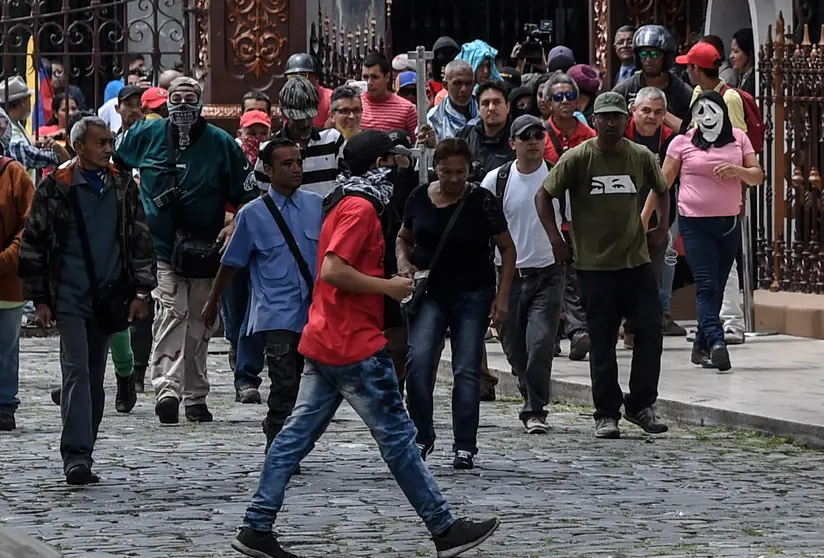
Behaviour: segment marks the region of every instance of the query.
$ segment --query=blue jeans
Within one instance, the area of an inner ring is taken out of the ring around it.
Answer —
[[[224,336],[229,342],[235,354],[236,362],[234,372],[235,377],[234,382],[236,388],[248,385],[258,388],[262,382],[260,375],[264,366],[265,339],[260,332],[247,337],[246,333],[246,317],[250,294],[250,276],[249,267],[237,269],[233,278],[222,295],[221,313],[224,324]]]
[[[0,412],[14,414],[20,402],[17,397],[19,386],[19,342],[23,312],[23,305],[17,308],[0,309]]]
[[[381,351],[372,357],[349,366],[328,366],[307,359],[301,379],[297,402],[283,429],[274,440],[266,456],[257,491],[247,509],[244,525],[257,531],[269,532],[283,503],[285,489],[296,466],[325,431],[343,400],[347,401],[369,428],[380,449],[383,458],[400,487],[431,533],[440,535],[454,523],[448,504],[437,485],[434,477],[425,464],[415,443],[415,429],[404,409],[392,360],[388,352]]]
[[[661,284],[659,290],[659,299],[663,315],[668,315],[671,313],[671,306],[672,290],[677,262],[678,253],[675,249],[675,244],[678,234],[678,218],[676,218],[670,228],[668,245],[663,255],[663,260],[661,263]]]
[[[446,295],[424,295],[418,315],[409,320],[409,336],[407,360],[407,387],[409,414],[418,430],[417,443],[428,446],[434,444],[436,438],[433,421],[433,394],[437,374],[439,350],[448,327],[451,333],[452,364],[454,381],[452,396],[452,413],[454,438],[453,451],[465,450],[477,454],[477,434],[480,410],[481,371],[484,352],[484,339],[489,323],[490,306],[495,296],[495,289],[490,287],[475,291]]]
[[[719,317],[725,285],[731,268],[735,263],[735,258],[741,244],[741,228],[738,216],[698,218],[680,216],[680,227],[687,261],[692,271],[697,291],[698,328],[693,348],[707,352],[717,345],[725,345],[723,325]]]

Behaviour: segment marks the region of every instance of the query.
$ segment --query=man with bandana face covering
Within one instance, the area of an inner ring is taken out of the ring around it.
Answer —
[[[156,413],[163,424],[177,424],[179,404],[183,400],[187,421],[206,422],[213,420],[205,402],[210,388],[206,372],[207,345],[214,329],[206,326],[199,313],[207,299],[213,279],[192,276],[204,274],[181,269],[175,272],[172,266],[173,248],[185,235],[196,239],[201,245],[222,246],[232,229],[232,223],[224,227],[225,206],[227,202],[237,208],[259,195],[253,181],[247,179],[251,171],[247,158],[231,136],[202,118],[202,89],[197,80],[180,76],[171,83],[168,102],[169,118],[136,123],[113,156],[119,166],[139,169],[141,177],[141,196],[153,238],[158,260],[158,287],[152,293],[157,309],[154,324],[154,342],[151,359],[152,381],[157,397]]]
[[[692,118],[696,126],[674,140],[669,147],[663,170],[669,185],[680,177],[680,193],[678,202],[680,229],[686,254],[697,288],[698,329],[693,346],[691,358],[692,363],[724,373],[732,369],[721,320],[719,316],[725,284],[741,243],[741,231],[739,215],[742,203],[741,184],[754,185],[760,184],[764,176],[750,141],[745,132],[734,128],[729,118],[727,105],[721,95],[714,91],[706,91],[699,96],[693,105]]]

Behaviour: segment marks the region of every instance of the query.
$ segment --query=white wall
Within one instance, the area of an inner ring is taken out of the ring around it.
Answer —
[[[756,48],[766,42],[768,26],[773,25],[773,33],[776,33],[774,27],[779,11],[783,11],[787,24],[791,24],[793,11],[792,0],[709,0],[705,25],[705,34],[715,34],[723,39],[728,51],[730,42],[734,33],[740,29],[752,26]]]

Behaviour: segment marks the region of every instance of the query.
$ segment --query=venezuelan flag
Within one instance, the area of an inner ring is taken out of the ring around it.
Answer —
[[[34,92],[32,96],[32,103],[33,109],[31,118],[27,119],[26,126],[26,130],[30,137],[33,135],[33,131],[46,124],[41,87],[46,87],[50,90],[50,86],[45,69],[40,62],[38,72],[34,71],[35,55],[35,41],[33,36],[28,39],[26,57],[26,80],[28,88]]]

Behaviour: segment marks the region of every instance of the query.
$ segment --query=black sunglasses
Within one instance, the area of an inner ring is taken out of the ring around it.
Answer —
[[[517,136],[520,140],[525,142],[532,140],[541,140],[544,138],[544,134],[543,130],[534,130],[532,131],[526,131],[522,132]]]
[[[552,95],[552,100],[557,103],[562,103],[565,98],[569,101],[576,101],[578,98],[578,94],[574,91],[569,91],[562,93],[556,93]]]

